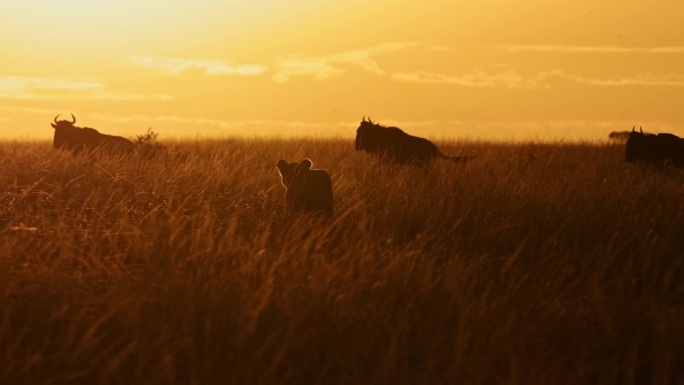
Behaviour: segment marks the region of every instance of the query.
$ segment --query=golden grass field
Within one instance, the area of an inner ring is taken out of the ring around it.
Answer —
[[[7,142],[0,144],[0,384],[684,384],[684,173],[625,163],[623,145],[554,143],[506,144],[471,142],[437,143],[449,155],[477,153],[478,158],[462,166],[439,160],[426,169],[378,164],[370,155],[354,151],[352,140],[225,140],[169,143],[157,156],[103,156],[89,159],[53,149],[48,142]],[[306,157],[332,175],[335,198],[335,220],[317,224],[304,217],[284,221],[284,193],[274,164],[280,159],[299,161]]]

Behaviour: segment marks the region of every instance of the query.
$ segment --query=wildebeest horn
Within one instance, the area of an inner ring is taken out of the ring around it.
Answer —
[[[644,134],[643,133],[643,131],[641,125],[640,127],[640,133]]]
[[[70,123],[74,124],[76,123],[76,119],[74,115],[72,114],[74,113],[71,113],[72,119],[73,121]]]
[[[635,126],[633,126],[632,132],[635,132]]]
[[[59,114],[54,118],[54,122],[57,123],[57,118],[61,115]]]

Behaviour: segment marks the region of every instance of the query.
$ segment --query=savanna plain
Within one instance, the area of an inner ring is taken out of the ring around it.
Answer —
[[[0,384],[649,384],[684,384],[684,172],[625,163],[623,145],[600,143],[497,143],[470,141],[437,143],[444,154],[477,154],[477,158],[462,165],[439,159],[426,168],[380,164],[370,155],[355,151],[351,139],[270,139],[173,142],[151,155],[85,157],[54,149],[49,142],[0,142]],[[280,159],[296,162],[306,158],[332,175],[336,213],[330,222],[284,215],[284,192],[274,164]]]

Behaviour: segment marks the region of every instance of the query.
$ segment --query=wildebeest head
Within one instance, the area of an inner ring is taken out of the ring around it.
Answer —
[[[71,113],[72,121],[64,120],[57,120],[60,115],[57,115],[54,119],[54,123],[51,123],[51,126],[55,129],[55,133],[53,143],[53,148],[61,148],[65,147],[68,142],[77,135],[81,130],[81,128],[75,126],[76,120],[75,116]]]
[[[364,117],[357,130],[355,145],[355,149],[359,151],[365,151],[370,153],[393,152],[404,146],[410,142],[411,138],[413,138],[428,142],[426,139],[410,136],[400,129],[396,127],[387,127],[374,122],[368,117],[368,120]]]
[[[663,157],[659,154],[657,143],[656,135],[643,133],[642,127],[637,133],[634,126],[627,140],[625,151],[625,158],[627,162],[637,162],[641,161],[649,163],[654,163],[660,161],[658,160]]]
[[[366,150],[369,149],[377,136],[374,132],[377,128],[377,125],[372,122],[369,117],[367,121],[364,115],[361,123],[357,130],[355,145],[355,149],[358,151]]]

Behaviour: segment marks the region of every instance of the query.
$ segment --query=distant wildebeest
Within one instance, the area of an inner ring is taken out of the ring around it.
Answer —
[[[72,113],[72,121],[64,120],[58,120],[59,114],[54,119],[54,123],[50,124],[55,130],[53,143],[53,147],[62,149],[69,150],[75,153],[86,152],[91,152],[95,150],[101,150],[109,152],[130,152],[134,150],[135,146],[130,140],[122,137],[103,134],[92,128],[75,126],[76,119]]]
[[[391,162],[403,164],[408,164],[421,167],[427,165],[433,160],[438,157],[450,160],[454,162],[464,162],[475,157],[471,156],[462,156],[450,157],[441,153],[435,144],[428,140],[420,137],[409,135],[399,128],[395,127],[388,127],[372,122],[370,118],[366,120],[365,116],[357,130],[355,145],[355,149],[359,151],[364,151],[380,157],[381,160]]]
[[[326,171],[318,169],[311,169],[312,163],[310,159],[305,159],[300,163],[289,163],[284,160],[280,160],[276,165],[281,177],[281,181],[286,190],[285,201],[287,214],[298,213],[306,213],[324,217],[332,217],[333,213],[333,194],[331,178]]]
[[[627,162],[640,162],[661,167],[671,167],[684,168],[684,139],[670,133],[650,134],[645,134],[642,129],[638,132],[636,132],[634,126],[626,143],[625,154],[625,158]]]
[[[608,136],[610,140],[620,143],[625,143],[628,139],[631,133],[630,131],[612,131],[614,132],[610,132]]]

